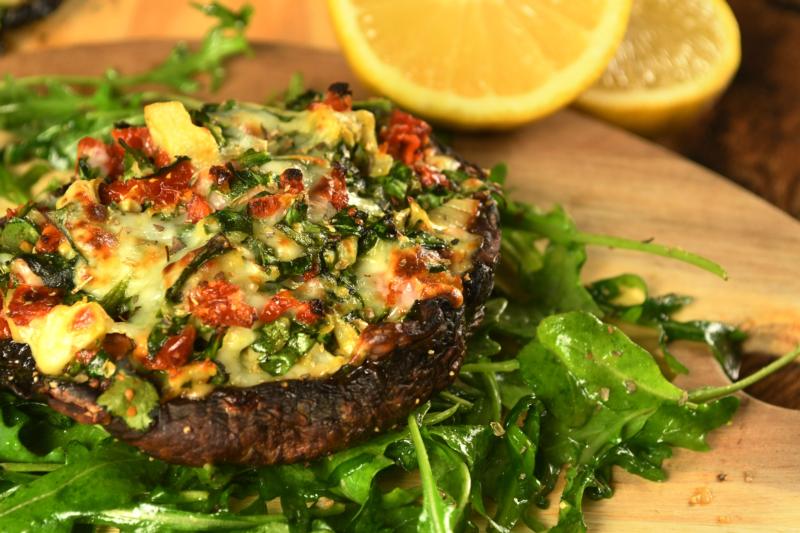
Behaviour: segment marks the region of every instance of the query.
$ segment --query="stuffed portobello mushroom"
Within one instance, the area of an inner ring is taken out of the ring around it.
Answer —
[[[185,464],[231,463],[261,465],[310,460],[396,426],[419,404],[452,382],[459,370],[469,332],[482,316],[482,306],[491,291],[499,244],[498,216],[484,172],[432,141],[428,124],[397,109],[379,113],[353,108],[346,86],[334,83],[326,95],[297,110],[231,102],[189,111],[179,101],[146,105],[141,125],[117,124],[106,137],[81,139],[75,172],[68,182],[7,214],[1,222],[2,316],[0,323],[0,379],[18,394],[46,399],[53,408],[81,422],[103,425],[110,433],[160,459]]]

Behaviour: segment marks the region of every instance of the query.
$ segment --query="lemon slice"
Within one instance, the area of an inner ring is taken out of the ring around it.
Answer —
[[[630,10],[630,0],[329,0],[330,13],[338,39],[352,68],[369,87],[387,96],[409,110],[443,123],[466,128],[496,128],[513,126],[547,114],[571,101],[599,77],[623,37]]]
[[[647,135],[653,135],[682,127],[703,112],[728,85],[738,66],[740,58],[740,38],[738,24],[725,0],[635,0],[627,33],[623,42],[602,77],[577,102],[580,108],[634,131]]]

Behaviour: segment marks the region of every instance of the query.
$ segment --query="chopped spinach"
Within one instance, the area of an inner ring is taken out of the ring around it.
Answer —
[[[126,295],[128,284],[128,280],[123,280],[113,287],[99,302],[103,307],[108,315],[116,320],[127,318],[133,309],[133,298]]]
[[[249,149],[237,158],[237,162],[244,167],[253,167],[260,166],[272,160],[269,152],[261,152]]]
[[[267,372],[276,376],[285,374],[297,360],[310,350],[316,341],[314,337],[303,329],[291,324],[289,320],[284,317],[264,326],[259,332],[257,340],[251,345],[252,349],[259,354],[260,367]]]
[[[124,151],[123,162],[123,169],[122,180],[126,181],[130,179],[139,178],[149,176],[156,172],[156,168],[154,162],[141,150],[132,147],[126,143],[122,138],[117,141]]]
[[[178,278],[166,292],[166,297],[171,301],[175,302],[180,299],[184,285],[191,275],[193,275],[200,266],[209,260],[231,249],[232,246],[229,240],[223,235],[219,234],[214,236],[196,255],[185,268],[181,272]]]
[[[26,262],[31,270],[42,279],[43,283],[49,287],[64,289],[68,291],[74,288],[73,274],[75,260],[68,260],[56,253],[44,253],[32,254],[26,253],[18,256]]]
[[[252,234],[252,218],[244,211],[240,209],[228,208],[216,212],[213,216],[218,220],[224,233],[239,232],[248,235]]]
[[[390,171],[382,180],[383,191],[387,197],[401,201],[405,201],[409,185],[413,177],[413,172],[411,168],[400,162],[395,162]]]

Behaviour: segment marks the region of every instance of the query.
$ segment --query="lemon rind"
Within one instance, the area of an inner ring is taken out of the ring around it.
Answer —
[[[727,86],[735,75],[739,65],[741,54],[741,37],[736,19],[728,4],[723,0],[714,0],[715,8],[722,19],[721,23],[725,33],[723,41],[727,46],[723,50],[723,55],[704,76],[687,82],[663,88],[630,90],[618,90],[593,87],[581,95],[576,101],[576,107],[613,119],[613,113],[661,112],[667,113],[672,109],[676,110],[698,106],[717,97]]]

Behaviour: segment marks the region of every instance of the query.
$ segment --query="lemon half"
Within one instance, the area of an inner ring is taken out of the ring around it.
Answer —
[[[598,82],[579,98],[577,105],[590,113],[642,134],[654,135],[683,127],[706,109],[727,86],[738,68],[740,57],[740,36],[737,21],[725,0],[635,0],[627,33],[615,56]]]
[[[329,0],[329,7],[336,34],[350,65],[366,85],[392,99],[406,109],[439,122],[463,128],[502,128],[517,125],[547,114],[565,105],[590,86],[601,74],[623,38],[631,6],[631,0]]]

